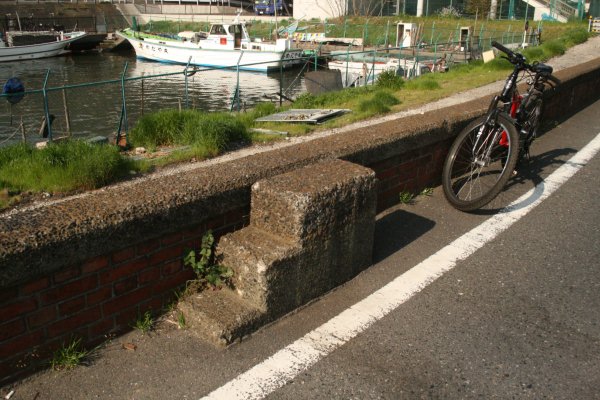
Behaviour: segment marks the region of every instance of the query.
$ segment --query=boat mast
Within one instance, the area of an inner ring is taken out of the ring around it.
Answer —
[[[18,13],[18,12],[15,11],[16,16],[19,30],[20,31],[22,30],[20,20]]]

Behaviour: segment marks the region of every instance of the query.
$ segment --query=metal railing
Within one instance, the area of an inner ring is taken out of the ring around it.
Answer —
[[[250,85],[256,85],[262,92],[261,80],[273,79],[273,75],[250,73],[241,70],[262,63],[240,64],[240,57],[237,64],[219,68],[196,67],[189,64],[172,72],[128,76],[129,63],[125,62],[118,78],[78,84],[50,85],[51,71],[46,69],[40,88],[25,91],[18,94],[29,101],[28,113],[29,122],[22,122],[16,127],[12,125],[15,119],[11,105],[10,115],[0,116],[0,120],[10,118],[10,124],[5,123],[4,133],[0,131],[0,145],[9,139],[14,141],[26,136],[24,124],[28,124],[27,128],[52,140],[58,132],[68,136],[73,134],[73,125],[70,121],[77,112],[84,114],[97,106],[99,96],[91,93],[93,89],[109,93],[104,107],[108,110],[105,117],[96,122],[90,120],[90,124],[96,124],[97,131],[107,131],[107,125],[117,126],[113,133],[117,140],[127,138],[130,125],[150,108],[146,105],[149,97],[156,96],[156,107],[169,108],[166,100],[155,89],[159,87],[159,79],[172,77],[178,80],[178,88],[171,93],[179,109],[198,108],[195,103],[197,92],[195,87],[200,80],[211,80],[211,72],[226,71],[231,75],[226,98],[219,109],[239,112],[246,110],[245,93]],[[408,78],[420,75],[418,68],[423,65],[434,71],[441,71],[457,62],[464,62],[477,57],[478,53],[490,47],[491,41],[496,40],[505,43],[523,43],[523,35],[506,33],[498,37],[469,36],[460,41],[421,43],[412,47],[386,47],[362,51],[348,47],[345,55],[338,53],[335,58],[347,61],[346,70],[341,69],[342,78],[347,84],[353,82],[348,78],[350,66],[348,62],[359,57],[364,67],[362,79],[354,84],[371,84],[375,82],[382,60],[398,59],[396,71],[401,71]],[[304,73],[309,70],[328,67],[320,63],[323,59],[317,51],[298,60],[298,68],[292,81],[284,84],[283,67],[280,67],[277,87],[270,81],[271,88],[279,105],[305,90],[301,82]],[[65,111],[57,120],[63,125],[62,130],[53,126],[54,113],[61,109]],[[78,111],[73,112],[73,98],[77,98]],[[16,95],[4,93],[0,98],[8,98]],[[535,40],[535,36],[529,36],[524,39],[530,41]],[[40,116],[42,120],[39,131],[34,124],[40,124]],[[171,81],[166,85],[170,88],[175,86]],[[190,96],[190,90],[195,90],[194,96]],[[273,96],[268,101],[274,101]]]

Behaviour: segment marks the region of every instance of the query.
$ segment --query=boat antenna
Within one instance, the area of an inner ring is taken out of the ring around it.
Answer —
[[[19,12],[15,12],[16,16],[19,29],[20,32],[22,30],[20,20],[18,13]]]
[[[242,11],[240,8],[237,12],[236,16],[233,22],[234,23],[236,24],[240,22],[239,20],[240,14],[241,16]]]

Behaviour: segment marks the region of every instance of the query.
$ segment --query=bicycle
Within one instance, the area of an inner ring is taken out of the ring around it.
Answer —
[[[492,42],[492,46],[506,54],[506,59],[514,65],[514,69],[508,77],[501,93],[493,98],[485,115],[475,120],[462,130],[453,143],[445,160],[442,178],[443,189],[446,198],[452,206],[461,211],[472,211],[483,207],[495,198],[505,186],[519,161],[529,160],[529,147],[537,135],[541,119],[543,103],[543,94],[547,84],[554,87],[561,81],[552,75],[553,70],[551,66],[536,62],[527,65],[526,59],[522,54],[514,52],[497,42]],[[526,93],[520,95],[517,84],[525,79],[528,86]]]

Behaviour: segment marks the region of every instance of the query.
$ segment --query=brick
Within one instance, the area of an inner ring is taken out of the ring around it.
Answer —
[[[44,277],[44,278],[29,282],[25,284],[21,287],[21,294],[26,295],[28,295],[39,291],[48,288],[50,283],[50,279],[48,277]]]
[[[132,327],[140,315],[138,306],[123,310],[115,316],[115,325],[118,327]]]
[[[104,340],[110,339],[109,338],[110,333],[114,330],[115,326],[115,322],[113,317],[109,317],[111,318],[106,318],[94,324],[90,325],[88,332],[89,338],[93,340],[100,338]]]
[[[99,271],[100,270],[107,267],[109,264],[109,256],[100,256],[89,260],[81,266],[82,274],[86,274]]]
[[[220,215],[204,222],[200,228],[200,237],[201,237],[209,230],[216,230],[214,229],[225,227],[226,223],[225,215]]]
[[[398,174],[398,167],[393,167],[376,173],[376,177],[381,181],[385,181],[385,180],[395,176]]]
[[[232,210],[225,214],[225,226],[229,225],[241,223],[248,223],[250,211],[248,207],[244,207],[238,209]]]
[[[83,295],[78,297],[64,302],[59,304],[58,309],[59,307],[59,313],[60,317],[64,317],[80,311],[84,309],[86,305],[86,297],[87,296]]]
[[[27,297],[20,300],[13,302],[4,304],[0,309],[0,321],[7,321],[11,319],[24,313],[30,312],[37,309],[37,301],[32,297]]]
[[[129,260],[136,256],[136,247],[130,247],[116,252],[112,254],[111,258],[113,263],[116,264]]]
[[[113,296],[113,291],[112,286],[104,286],[93,292],[87,294],[87,302],[88,306],[92,306],[107,300]]]
[[[150,298],[155,294],[154,289],[154,285],[140,288],[121,296],[115,297],[102,305],[103,313],[105,317],[119,313],[122,310],[135,305],[138,305]]]
[[[66,333],[70,333],[101,318],[101,312],[100,307],[94,307],[96,308],[84,310],[80,313],[58,321],[48,326],[47,329],[48,337],[53,338]]]
[[[150,265],[155,265],[160,264],[166,261],[169,261],[174,259],[183,258],[183,252],[184,250],[182,246],[173,246],[164,248],[155,253],[150,256]]]
[[[24,333],[25,331],[25,324],[22,318],[17,319],[6,323],[0,324],[0,342]]]
[[[138,284],[137,280],[137,276],[132,276],[115,283],[113,287],[115,296],[119,296],[128,292],[129,292],[134,289],[137,288]]]
[[[0,344],[0,360],[13,355],[20,353],[24,351],[32,348],[41,342],[44,336],[42,331],[38,330],[27,334],[18,336],[10,340],[4,342]]]
[[[142,285],[156,280],[160,278],[160,268],[157,266],[155,266],[140,272],[138,275],[138,281],[140,285]]]
[[[40,298],[43,304],[56,303],[67,299],[72,298],[97,288],[98,280],[94,274],[63,285],[56,287],[40,294]]]
[[[199,240],[202,236],[207,230],[207,229],[204,224],[202,225],[196,226],[192,228],[182,231],[183,235],[183,239],[190,239]],[[222,217],[217,225],[216,223],[217,227],[219,227],[224,225],[224,220]]]
[[[53,279],[54,283],[62,283],[71,280],[76,277],[80,276],[80,268],[78,267],[72,267],[56,272],[54,275]]]
[[[53,306],[43,308],[36,312],[31,314],[27,318],[27,322],[29,329],[36,328],[47,324],[55,320],[58,316],[57,309],[56,311],[56,306],[52,305]]]
[[[164,265],[161,269],[161,275],[164,276],[171,275],[181,270],[183,265],[183,263],[182,259],[178,260],[175,260],[168,263]]]
[[[151,300],[140,305],[140,312],[143,313],[147,311],[151,311],[152,312],[156,310],[160,310],[162,309],[164,304],[162,296],[158,296],[151,299]]]
[[[142,243],[137,245],[137,250],[136,254],[139,256],[144,256],[155,251],[156,249],[160,248],[160,240],[156,239],[154,239]]]
[[[0,304],[7,302],[19,297],[18,288],[16,287],[12,287],[14,288],[9,288],[1,290],[0,291]]]
[[[149,259],[145,257],[141,257],[123,264],[122,264],[104,272],[100,273],[100,284],[104,285],[105,284],[114,282],[133,275],[139,271],[143,270],[147,267],[149,263]]]
[[[176,232],[176,233],[166,236],[161,239],[161,245],[164,246],[168,246],[174,244],[175,244],[181,241],[183,237],[183,233],[181,232]]]
[[[153,287],[152,294],[159,294],[165,292],[170,292],[174,290],[185,283],[189,280],[194,278],[194,272],[190,269],[186,269],[181,273],[169,276],[157,281]]]

